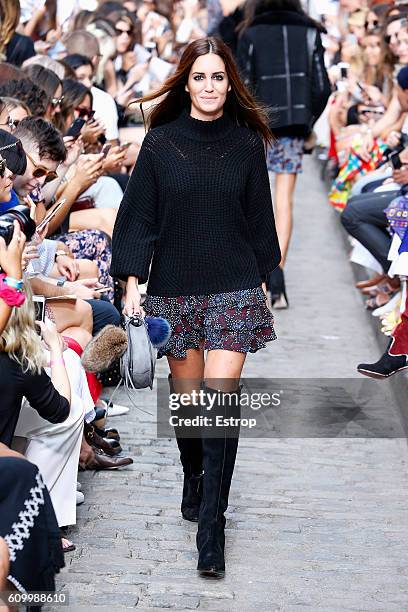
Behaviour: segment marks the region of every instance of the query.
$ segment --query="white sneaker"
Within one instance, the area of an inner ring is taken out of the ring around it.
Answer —
[[[126,414],[130,411],[129,407],[124,406],[116,404],[109,404],[107,410],[107,416],[110,417],[118,416]]]
[[[101,399],[99,399],[96,405],[102,407],[107,410],[106,417],[110,417],[123,415],[128,413],[130,409],[127,407],[122,405],[114,404],[110,401],[106,401]]]
[[[379,317],[385,315],[390,312],[396,308],[401,299],[401,292],[398,292],[385,304],[383,306],[379,307],[372,311],[372,316],[377,317]]]
[[[76,505],[80,505],[80,504],[84,503],[85,498],[83,493],[80,491],[76,491]]]
[[[77,491],[81,491],[82,490],[82,486],[80,482],[77,481],[76,485],[76,489]]]

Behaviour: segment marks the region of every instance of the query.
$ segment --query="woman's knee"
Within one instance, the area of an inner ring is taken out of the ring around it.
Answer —
[[[93,261],[86,259],[78,259],[79,269],[79,279],[90,278],[99,278],[99,271],[97,263]]]

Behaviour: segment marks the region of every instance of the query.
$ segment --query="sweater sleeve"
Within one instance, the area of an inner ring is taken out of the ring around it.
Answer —
[[[281,254],[275,224],[271,195],[271,191],[265,156],[265,151],[263,143],[259,136],[251,144],[253,151],[249,164],[249,171],[247,179],[246,190],[245,212],[251,236],[251,243],[256,256],[258,267],[262,280],[279,265]]]
[[[149,133],[145,138],[121,203],[114,228],[112,239],[112,261],[110,271],[110,275],[126,280],[128,276],[137,276],[140,283],[145,283],[148,277],[150,264],[154,250],[155,241],[158,235],[156,210],[158,199],[158,194],[154,171],[154,165]]]
[[[52,423],[57,423],[65,421],[69,414],[70,410],[70,406],[68,400],[59,393],[55,388],[51,380],[43,369],[39,374],[30,374],[26,373],[24,376],[23,393],[31,405],[39,414],[43,418]]]

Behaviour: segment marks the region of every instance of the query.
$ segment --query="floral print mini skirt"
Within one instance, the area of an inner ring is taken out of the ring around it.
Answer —
[[[168,297],[147,295],[143,307],[147,315],[164,317],[168,321],[173,332],[168,342],[158,350],[157,358],[167,355],[177,358],[185,358],[187,349],[200,347],[200,341],[204,340],[205,350],[220,349],[248,353],[253,353],[266,346],[266,343],[276,339],[273,316],[267,306],[265,294],[260,286],[231,292],[203,295]]]

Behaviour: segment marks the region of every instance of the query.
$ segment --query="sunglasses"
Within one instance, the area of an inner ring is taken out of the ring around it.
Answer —
[[[78,107],[74,109],[78,114],[79,118],[83,118],[87,117],[89,119],[93,118],[95,113],[95,112],[92,108],[88,107]]]
[[[9,130],[14,130],[18,125],[19,124],[19,120],[14,119],[8,115],[6,123],[2,124],[0,124],[0,126],[7,126],[11,129]]]
[[[115,31],[117,36],[119,36],[125,33],[129,36],[131,36],[133,33],[133,29],[125,30],[115,27]]]
[[[50,182],[59,177],[56,171],[49,171],[47,168],[40,164],[37,164],[31,156],[25,151],[26,157],[30,160],[34,167],[32,174],[33,177],[37,179],[41,178],[45,176],[46,177],[45,182],[46,183]]]
[[[51,102],[52,106],[56,107],[62,103],[64,99],[64,95],[63,95],[59,98],[52,98],[50,102]]]
[[[378,26],[379,24],[379,20],[377,19],[373,19],[375,20],[367,21],[365,23],[365,27],[366,29],[370,27],[374,28]]]

